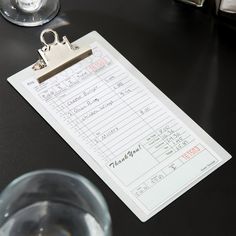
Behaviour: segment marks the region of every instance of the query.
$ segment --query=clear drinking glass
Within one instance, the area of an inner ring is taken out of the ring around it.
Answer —
[[[31,26],[29,27],[35,26],[42,25],[48,22],[56,16],[59,10],[60,6],[60,1],[58,0],[0,0],[0,11],[3,16],[8,20],[13,23],[22,26]]]
[[[111,236],[111,220],[107,205],[102,195],[93,184],[83,177],[73,173],[54,170],[45,170],[28,173],[22,176],[13,181],[0,195],[0,236]]]

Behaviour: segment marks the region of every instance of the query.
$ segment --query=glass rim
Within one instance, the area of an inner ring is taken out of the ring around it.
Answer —
[[[88,182],[93,185],[98,192],[100,192],[96,186],[89,180],[85,177],[73,171],[61,169],[53,169],[47,168],[45,169],[33,170],[25,173],[15,178],[6,185],[2,190],[0,194],[0,198],[3,192],[8,188],[10,188],[14,186],[19,183],[25,179],[29,178],[29,177],[46,174],[55,174],[70,177],[74,179],[81,180]]]

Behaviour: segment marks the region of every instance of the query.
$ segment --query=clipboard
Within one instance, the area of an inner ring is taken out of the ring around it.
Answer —
[[[133,212],[143,222],[149,219],[232,157],[189,117],[100,35],[94,31],[70,44],[66,37],[60,42],[56,32],[49,29],[42,32],[41,41],[45,46],[39,50],[40,57],[39,61],[9,78],[8,80],[13,86],[79,155],[99,176],[111,189]],[[54,43],[46,43],[44,35],[51,32],[54,36]]]

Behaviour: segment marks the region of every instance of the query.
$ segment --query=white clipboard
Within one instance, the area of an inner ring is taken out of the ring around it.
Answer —
[[[8,79],[11,84],[59,134],[135,214],[142,221],[146,221],[216,169],[230,159],[230,155],[164,94],[131,64],[100,35],[94,31],[77,40],[71,45],[65,37],[61,43],[55,31],[47,30],[41,34],[41,40],[44,44],[44,48],[39,51],[41,58],[37,63],[19,72]],[[47,44],[44,39],[44,34],[50,32],[54,34],[56,40],[51,44]],[[59,108],[60,114],[53,111],[53,101]],[[82,89],[86,84],[95,82],[90,89]],[[86,127],[86,132],[83,126],[86,122],[86,126],[95,121],[93,128]],[[66,123],[70,123],[73,117],[73,129]],[[118,99],[108,98],[109,93]],[[102,87],[101,81],[105,81],[106,87]],[[127,109],[127,113],[121,113],[121,109]],[[127,114],[127,118],[118,118]],[[77,135],[76,131],[81,132],[81,136]],[[57,87],[60,92],[55,93]],[[117,114],[117,118],[110,120]],[[52,87],[54,92],[49,92]],[[108,90],[108,95],[103,91]],[[133,83],[132,87],[129,83]]]

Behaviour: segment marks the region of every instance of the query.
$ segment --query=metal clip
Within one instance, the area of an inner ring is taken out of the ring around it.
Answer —
[[[86,47],[80,48],[71,44],[65,35],[60,43],[58,33],[51,29],[46,29],[41,32],[40,39],[43,44],[43,48],[38,50],[39,56],[40,54],[40,59],[34,64],[32,69],[36,72],[38,82],[41,83],[56,74],[91,55],[92,55],[92,48]],[[47,43],[44,36],[49,33],[53,34],[55,40],[51,43]]]

